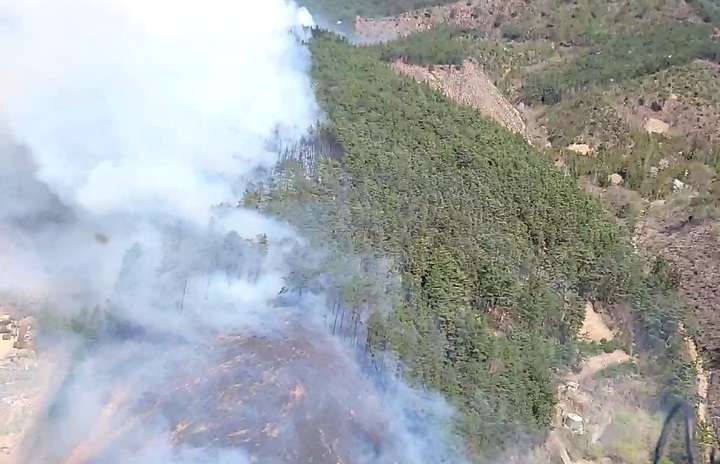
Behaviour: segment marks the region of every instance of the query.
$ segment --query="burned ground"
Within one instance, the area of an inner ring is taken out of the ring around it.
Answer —
[[[106,378],[105,405],[87,429],[75,435],[64,455],[52,457],[65,464],[129,462],[143,458],[148,451],[158,446],[189,447],[204,449],[244,449],[251,462],[318,463],[383,463],[410,462],[414,453],[433,454],[433,462],[443,462],[444,450],[436,443],[423,449],[411,450],[417,444],[402,426],[406,412],[398,401],[399,395],[404,395],[388,377],[381,375],[362,349],[352,350],[325,332],[288,325],[287,330],[275,335],[224,335],[214,337],[203,345],[206,352],[199,356],[180,346],[172,348],[173,355],[164,357],[164,375],[147,377],[148,366],[139,358],[136,366],[127,365],[127,357],[95,374]],[[61,413],[44,433],[54,437],[65,422]],[[36,450],[27,462],[45,462],[50,456]],[[108,356],[104,353],[102,358],[106,364]],[[422,419],[415,425],[422,427]]]

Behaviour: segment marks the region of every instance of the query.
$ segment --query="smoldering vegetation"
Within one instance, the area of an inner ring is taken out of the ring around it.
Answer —
[[[24,446],[23,463],[301,463],[316,462],[389,463],[462,462],[460,443],[452,435],[452,409],[436,393],[410,388],[402,381],[400,365],[388,354],[369,348],[367,322],[372,311],[388,311],[396,284],[391,265],[378,259],[369,267],[365,256],[319,248],[305,238],[305,232],[238,203],[252,180],[288,181],[282,170],[291,160],[313,179],[319,157],[340,157],[340,146],[330,138],[307,134],[318,115],[308,76],[309,52],[299,43],[307,38],[308,13],[283,0],[233,5],[215,1],[203,4],[93,0],[18,0],[0,8],[8,26],[0,30],[0,79],[6,84],[0,102],[0,116],[6,125],[0,149],[2,297],[29,304],[42,318],[45,350],[54,350],[53,343],[77,348],[61,388]],[[386,303],[350,308],[332,289],[338,281],[364,280],[369,276]],[[343,266],[342,274],[326,266]]]
[[[166,254],[186,264],[167,266],[167,274],[153,282],[156,289],[161,282],[174,287],[163,289],[162,295],[176,295],[162,319],[171,321],[164,327],[157,321],[144,324],[141,316],[114,302],[81,320],[90,340],[84,345],[48,420],[26,458],[28,462],[190,462],[203,462],[190,457],[199,449],[207,450],[207,456],[241,453],[248,462],[314,462],[393,463],[462,462],[460,443],[451,437],[452,411],[440,397],[430,392],[410,389],[401,381],[399,365],[388,354],[370,351],[365,322],[373,307],[362,313],[331,297],[325,286],[338,281],[319,267],[304,286],[286,273],[282,293],[267,301],[249,300],[242,302],[243,322],[235,327],[212,322],[224,312],[217,295],[227,288],[262,286],[262,280],[275,272],[280,255],[299,258],[313,253],[296,241],[287,240],[274,244],[264,236],[245,241],[232,231],[225,235],[205,233],[201,238],[175,229],[167,238]],[[118,301],[135,290],[134,275],[144,275],[135,268],[143,258],[141,249],[130,250],[118,283]],[[311,266],[326,263],[318,251],[315,262],[303,259],[304,268],[292,270],[308,274]],[[344,256],[350,268],[357,257]],[[225,311],[238,310],[229,304]],[[221,462],[217,457],[206,462]]]

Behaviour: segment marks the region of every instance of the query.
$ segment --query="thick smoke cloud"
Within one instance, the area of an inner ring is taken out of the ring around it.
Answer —
[[[323,299],[316,296],[279,308],[271,302],[283,287],[289,249],[302,244],[302,233],[257,212],[235,207],[248,182],[275,165],[279,146],[300,138],[319,116],[308,74],[311,56],[298,39],[313,22],[308,12],[282,0],[249,1],[75,0],[11,0],[0,5],[0,235],[0,291],[6,298],[39,300],[64,318],[98,307],[130,326],[125,335],[83,350],[56,402],[51,419],[39,429],[42,440],[30,444],[24,462],[177,463],[307,462],[308,456],[323,456],[323,463],[344,455],[352,462],[459,462],[438,427],[450,419],[450,411],[440,398],[410,389],[396,379],[384,379],[392,388],[383,396],[347,346],[325,333],[319,318]],[[259,428],[272,446],[256,441],[232,441],[246,426]],[[312,448],[331,432],[338,436],[320,451]],[[244,395],[265,384],[267,398]],[[280,401],[288,393],[303,406]],[[192,424],[194,440],[180,435]],[[279,432],[268,432],[271,422],[278,425]]]
[[[307,75],[308,51],[297,46],[287,31],[296,25],[298,11],[280,2],[167,2],[76,0],[53,2],[41,0],[6,2],[1,13],[6,19],[0,42],[2,87],[0,113],[11,134],[30,147],[33,159],[16,162],[35,165],[36,188],[26,188],[14,209],[26,212],[26,203],[48,202],[47,188],[69,209],[64,222],[75,222],[72,228],[44,224],[41,231],[43,255],[54,255],[49,267],[34,260],[22,260],[39,283],[54,282],[58,274],[69,275],[99,298],[108,293],[119,271],[120,257],[130,242],[151,233],[146,228],[179,220],[195,226],[207,225],[210,205],[238,199],[241,181],[257,169],[271,167],[277,155],[267,147],[267,137],[277,128],[287,137],[298,136],[314,120],[316,109]],[[256,233],[269,228],[263,219],[242,211],[225,220],[243,225],[239,232]],[[112,238],[105,247],[77,246],[83,235],[91,240],[95,232]],[[11,166],[7,176],[15,177],[18,171]],[[19,244],[11,248],[28,249]]]

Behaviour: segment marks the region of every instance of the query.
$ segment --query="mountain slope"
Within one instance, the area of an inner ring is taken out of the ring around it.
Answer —
[[[470,454],[477,459],[541,440],[555,413],[556,394],[554,369],[563,370],[577,363],[585,346],[574,336],[582,323],[588,298],[614,308],[631,302],[631,323],[637,335],[630,341],[661,363],[641,362],[644,374],[672,380],[669,395],[686,392],[686,365],[678,354],[682,343],[675,330],[678,315],[656,276],[645,276],[634,260],[628,232],[613,223],[599,202],[583,194],[573,179],[565,177],[522,138],[423,85],[396,74],[381,59],[376,49],[355,47],[331,35],[321,34],[311,42],[318,96],[330,119],[323,135],[343,152],[339,160],[321,159],[313,177],[286,164],[285,178],[250,193],[247,201],[315,232],[314,239],[339,255],[345,250],[369,253],[364,267],[389,259],[402,279],[400,290],[388,293],[395,298],[392,312],[374,312],[369,322],[370,345],[395,351],[404,363],[404,374],[411,382],[435,388],[450,398],[459,411],[458,430],[466,437]],[[365,293],[361,282],[344,282],[335,275],[335,295],[348,312],[362,312],[387,296]],[[298,288],[309,285],[307,276],[294,283]]]
[[[696,335],[706,367],[716,366],[717,350],[713,341],[715,310],[707,297],[712,287],[707,278],[698,283],[697,268],[714,269],[718,264],[712,254],[702,250],[714,243],[720,212],[717,208],[720,149],[715,128],[720,122],[716,111],[720,81],[720,6],[711,0],[665,0],[617,3],[592,0],[495,3],[480,0],[438,6],[385,18],[357,18],[355,32],[366,39],[402,37],[379,47],[382,59],[422,80],[433,79],[431,84],[459,101],[479,100],[480,87],[469,84],[450,91],[455,77],[467,73],[462,64],[469,57],[517,107],[528,127],[536,127],[553,145],[546,153],[565,174],[575,176],[589,193],[596,195],[617,215],[617,222],[639,230],[640,249],[649,269],[659,256],[672,262],[666,284],[682,276],[679,288],[688,310],[684,317],[707,322]],[[716,402],[718,389],[711,377],[708,404]],[[611,311],[610,316],[616,323],[624,319]]]

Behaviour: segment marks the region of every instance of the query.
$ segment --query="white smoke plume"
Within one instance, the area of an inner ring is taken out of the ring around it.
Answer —
[[[55,255],[50,264],[62,263],[62,268],[48,267],[47,258],[22,260],[23,268],[40,286],[56,280],[57,274],[70,275],[83,285],[92,284],[97,295],[106,295],[116,280],[121,255],[135,236],[146,236],[148,226],[180,220],[200,227],[208,223],[210,206],[225,201],[236,201],[243,187],[241,180],[258,168],[271,167],[277,156],[265,146],[267,138],[278,126],[287,137],[299,135],[314,121],[316,108],[307,75],[308,51],[297,46],[288,32],[296,23],[298,11],[279,1],[266,3],[234,2],[71,0],[56,2],[41,0],[19,0],[3,4],[6,25],[1,34],[0,114],[13,136],[29,146],[36,169],[35,178],[73,212],[76,228],[61,227],[47,238],[45,253]],[[266,230],[263,219],[238,211],[243,216],[226,219],[244,224],[239,232],[255,233]],[[92,240],[92,231],[111,237],[107,247],[77,247],[83,233]],[[37,199],[23,195],[21,206],[7,205],[23,211],[25,203],[35,204]]]
[[[313,20],[307,11],[283,0],[245,1],[204,0],[10,0],[0,5],[0,292],[8,298],[42,298],[54,312],[67,318],[98,305],[130,325],[128,337],[88,348],[75,363],[40,442],[30,446],[24,463],[176,463],[309,462],[335,462],[333,456],[348,456],[351,462],[455,462],[434,427],[448,421],[450,411],[441,399],[417,392],[390,378],[395,388],[383,398],[345,345],[324,333],[316,315],[319,300],[278,308],[269,303],[282,289],[287,266],[284,253],[302,240],[300,232],[251,210],[217,205],[236,205],[249,181],[277,163],[277,142],[297,140],[319,116],[309,77],[310,55],[297,38]],[[258,427],[257,439],[242,438],[247,425]],[[290,416],[294,399],[307,398],[295,416]],[[270,385],[265,398],[256,398],[258,384]],[[256,239],[261,233],[267,237],[267,249]],[[261,447],[260,437],[273,443]]]

